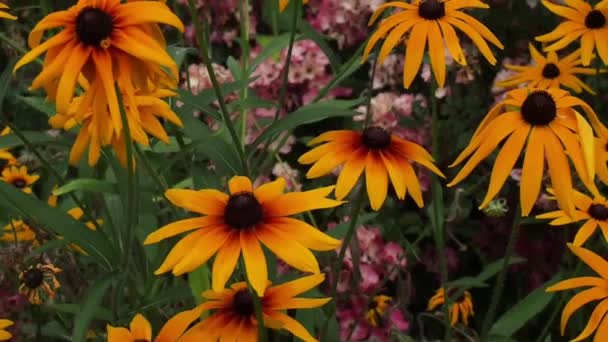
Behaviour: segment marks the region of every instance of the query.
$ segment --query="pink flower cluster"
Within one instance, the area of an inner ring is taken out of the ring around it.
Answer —
[[[386,293],[389,283],[396,281],[407,265],[403,248],[397,243],[384,241],[379,228],[360,226],[356,232],[355,249],[347,248],[337,286],[338,292],[337,317],[339,321],[341,340],[349,340],[360,341],[374,338],[383,341],[388,341],[393,330],[405,331],[409,329],[410,323],[398,298],[393,297],[388,308],[381,319],[382,323],[375,326],[366,319],[366,314],[374,305],[373,297],[381,293]],[[359,280],[356,285],[353,280],[356,276]]]
[[[307,19],[313,28],[322,33],[336,40],[339,48],[352,47],[362,42],[368,36],[368,21],[371,15],[378,6],[386,1],[381,0],[310,0]]]

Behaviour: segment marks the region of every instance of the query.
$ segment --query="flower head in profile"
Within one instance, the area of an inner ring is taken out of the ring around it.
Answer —
[[[608,184],[608,128],[595,116],[589,118],[597,137],[594,138],[594,148],[595,170],[597,173],[598,177],[604,184]]]
[[[469,291],[464,291],[461,298],[457,298],[452,301],[449,311],[450,313],[450,321],[452,326],[456,325],[460,320],[467,326],[469,322],[469,318],[474,316],[472,296]],[[444,288],[439,288],[436,292],[434,296],[430,299],[427,307],[427,311],[432,311],[445,304],[446,301]],[[450,291],[447,292],[451,297]]]
[[[31,242],[35,246],[37,245],[36,234],[34,230],[25,222],[22,220],[12,220],[0,230],[0,241],[13,242],[17,241],[20,242]]]
[[[21,273],[19,277],[21,284],[18,291],[27,298],[31,304],[39,305],[49,299],[53,299],[56,295],[56,291],[60,288],[60,284],[55,275],[63,271],[51,264],[38,264],[35,266],[31,266],[26,270]]]
[[[17,164],[17,161],[13,154],[8,150],[10,149],[0,149],[0,171],[2,171],[6,166],[15,165]],[[10,134],[11,132],[10,128],[8,126],[6,127],[0,131],[0,136],[6,136]]]
[[[15,20],[18,18],[6,12],[3,11],[9,9],[9,6],[3,3],[0,3],[0,18],[4,19]]]
[[[498,193],[509,176],[523,149],[525,149],[520,186],[520,198],[522,215],[527,217],[539,195],[546,161],[558,204],[569,215],[574,215],[575,209],[572,194],[573,190],[571,173],[567,155],[571,158],[580,179],[588,185],[594,177],[593,158],[593,135],[591,127],[583,117],[573,107],[581,107],[591,117],[595,116],[593,110],[581,100],[570,95],[564,90],[553,88],[548,90],[536,89],[518,89],[508,92],[505,99],[492,108],[475,132],[469,144],[451,166],[457,165],[470,158],[448,186],[454,186],[467,177],[502,141],[506,140],[496,158],[492,171],[488,191],[480,206],[483,209]]]
[[[163,1],[133,1],[123,2],[119,0],[98,1],[94,0],[79,0],[76,4],[65,10],[52,13],[43,18],[31,31],[28,38],[28,44],[33,49],[23,56],[15,66],[15,70],[35,60],[46,52],[42,70],[32,83],[32,89],[45,88],[49,98],[56,100],[58,113],[67,113],[78,83],[83,84],[96,84],[105,90],[95,95],[105,97],[111,116],[111,123],[105,123],[119,133],[122,126],[115,84],[115,80],[126,79],[131,82],[119,82],[126,97],[131,97],[134,89],[147,87],[172,77],[177,80],[177,65],[167,52],[163,35],[157,24],[168,24],[183,31],[183,24]],[[44,33],[49,30],[58,30],[55,35],[41,43]],[[162,68],[169,69],[169,76]],[[99,110],[106,111],[105,107]]]
[[[392,300],[391,296],[381,295],[377,295],[372,298],[369,308],[365,314],[367,322],[373,327],[377,327],[382,321],[387,312],[389,307]]]
[[[595,337],[594,341],[603,341],[608,334],[608,299],[608,262],[593,252],[587,249],[568,244],[569,249],[588,266],[600,276],[598,277],[586,276],[567,279],[547,288],[547,292],[563,291],[578,288],[586,287],[586,289],[573,296],[563,309],[560,323],[561,335],[564,335],[569,320],[573,313],[587,304],[591,302],[601,300],[591,314],[583,331],[575,338],[570,341],[583,341],[595,332]]]
[[[0,319],[0,341],[7,341],[11,339],[13,337],[11,333],[6,330],[6,329],[14,324],[15,323],[11,321],[6,319]],[[0,11],[0,15],[2,14]]]
[[[371,26],[387,8],[397,8],[402,10],[391,15],[380,23],[377,29],[370,38],[364,51],[363,60],[366,60],[376,44],[381,38],[385,40],[380,51],[378,63],[382,64],[393,48],[402,41],[407,32],[410,32],[405,45],[405,60],[403,72],[403,83],[405,88],[409,88],[419,70],[427,44],[432,68],[439,87],[444,87],[446,74],[445,45],[455,61],[461,65],[467,65],[466,59],[456,32],[455,28],[468,36],[479,49],[482,54],[493,66],[497,61],[485,40],[502,49],[503,46],[498,39],[489,29],[476,19],[461,11],[466,8],[481,8],[486,9],[490,7],[479,0],[413,0],[411,4],[399,1],[392,1],[379,6],[370,20]]]
[[[288,5],[290,1],[291,0],[278,0],[279,2],[279,9],[282,13]],[[305,4],[307,4],[309,0],[303,0],[301,1]]]
[[[108,105],[104,95],[105,90],[97,84],[93,84],[82,96],[74,99],[66,113],[58,113],[49,120],[50,125],[55,128],[69,130],[79,126],[78,136],[70,152],[69,160],[70,164],[75,165],[79,162],[88,147],[88,163],[92,166],[97,163],[101,154],[101,148],[108,145],[112,146],[122,164],[126,166],[126,148],[123,131],[115,132],[112,126],[112,114],[107,110]],[[158,88],[151,91],[135,90],[132,97],[124,97],[124,106],[132,140],[145,146],[150,144],[148,134],[168,144],[169,138],[162,124],[163,119],[181,127],[183,125],[181,120],[171,109],[168,103],[162,99],[177,95],[171,90]],[[107,108],[103,110],[97,108]]]
[[[579,93],[584,90],[592,94],[595,94],[593,90],[575,75],[580,74],[590,75],[596,73],[595,69],[581,67],[581,51],[577,50],[566,56],[560,59],[555,51],[548,52],[547,56],[543,56],[534,46],[533,44],[529,44],[530,54],[534,63],[526,66],[512,65],[506,65],[506,68],[516,72],[513,76],[499,82],[497,86],[506,87],[511,87],[525,85],[532,88],[539,88],[544,89],[565,87]]]
[[[40,175],[29,174],[26,165],[19,166],[11,166],[4,169],[0,175],[0,180],[12,185],[26,193],[31,194],[32,190],[31,186],[39,179]]]
[[[167,321],[167,322],[161,329],[156,337],[152,340],[152,327],[148,320],[140,314],[137,314],[130,323],[129,329],[121,327],[114,327],[110,325],[107,326],[107,342],[137,342],[141,341],[154,342],[182,342],[180,338],[191,324],[201,316],[202,308],[196,308],[191,310],[185,311],[177,314]]]
[[[562,226],[577,222],[583,223],[578,230],[572,243],[573,245],[578,247],[584,244],[599,227],[606,241],[608,241],[608,201],[594,188],[592,188],[593,198],[573,189],[573,198],[576,209],[574,217],[571,217],[562,210],[558,210],[535,216],[539,219],[553,219],[548,223],[552,226]]]
[[[334,188],[328,187],[308,191],[284,193],[285,181],[282,177],[253,189],[252,183],[248,177],[235,176],[228,182],[229,195],[213,189],[196,190],[170,189],[164,194],[174,205],[205,216],[186,219],[169,224],[148,235],[143,244],[151,244],[185,232],[190,232],[175,245],[155,274],[161,274],[172,270],[174,275],[180,275],[192,271],[206,262],[217,253],[212,270],[212,285],[215,290],[222,290],[235,268],[238,260],[242,252],[248,280],[259,295],[263,295],[268,277],[266,258],[261,247],[261,243],[289,265],[303,272],[320,273],[317,260],[310,250],[327,251],[337,248],[341,242],[323,233],[314,227],[302,221],[288,217],[311,210],[337,207],[342,202],[325,198]]]
[[[214,341],[237,341],[258,342],[258,323],[254,306],[255,294],[250,292],[245,282],[240,282],[232,285],[229,289],[204,291],[202,295],[207,301],[199,306],[205,311],[214,310],[208,318],[192,327],[179,342]],[[320,307],[329,302],[332,298],[302,298],[297,296],[310,290],[325,280],[324,274],[317,274],[297,279],[283,284],[273,286],[269,285],[264,286],[264,295],[259,298],[265,326],[272,329],[285,329],[304,341],[309,342],[317,341],[306,329],[303,325],[288,315],[283,311],[295,309],[310,309]]]
[[[312,140],[309,145],[322,144],[301,156],[298,161],[303,164],[313,164],[306,176],[310,178],[317,178],[327,174],[340,165],[344,165],[337,180],[335,195],[339,201],[348,195],[361,175],[365,170],[367,191],[371,206],[373,210],[379,210],[386,199],[390,179],[398,198],[402,200],[408,191],[411,196],[419,207],[423,206],[422,190],[411,162],[415,162],[443,177],[443,175],[433,163],[433,158],[422,146],[397,136],[380,127],[370,126],[362,132],[346,130],[326,132]]]
[[[608,34],[608,27],[607,23],[608,11],[608,0],[601,1],[593,7],[586,1],[574,0],[566,1],[566,6],[559,5],[546,0],[542,0],[542,4],[550,11],[564,18],[564,21],[557,26],[554,30],[547,34],[536,37],[537,42],[552,43],[545,48],[546,51],[556,51],[564,48],[580,38],[581,53],[582,65],[587,66],[590,64],[593,57],[593,52],[595,48],[604,64],[608,64],[608,46],[605,38]]]

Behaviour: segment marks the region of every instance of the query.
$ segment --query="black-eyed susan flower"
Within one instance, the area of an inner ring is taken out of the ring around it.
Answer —
[[[548,223],[552,226],[561,226],[576,222],[584,222],[578,230],[572,243],[575,246],[582,246],[597,229],[600,229],[606,241],[608,241],[608,202],[596,189],[592,189],[593,198],[573,189],[573,198],[576,209],[574,217],[569,216],[562,210],[558,210],[535,216],[539,219],[553,219]]]
[[[5,19],[15,20],[18,18],[4,11],[9,9],[9,6],[3,3],[0,3],[0,18]]]
[[[445,52],[445,45],[455,61],[461,65],[466,65],[466,58],[460,45],[459,39],[454,28],[458,29],[468,36],[479,49],[482,54],[493,66],[497,61],[485,40],[502,49],[503,46],[496,36],[483,24],[471,16],[461,11],[466,8],[489,8],[489,6],[478,0],[413,0],[411,4],[399,1],[392,1],[379,6],[370,20],[371,26],[387,8],[397,8],[402,10],[393,14],[379,24],[377,29],[370,38],[364,51],[363,60],[366,60],[374,47],[381,38],[385,39],[379,54],[379,63],[383,62],[396,45],[401,41],[407,32],[411,31],[406,44],[405,60],[403,72],[403,82],[405,88],[409,88],[419,70],[428,41],[429,56],[434,75],[440,87],[444,86],[446,73]]]
[[[542,0],[542,4],[552,12],[564,18],[564,21],[557,26],[554,30],[547,34],[536,37],[537,41],[548,43],[553,42],[544,49],[547,51],[556,51],[565,47],[580,38],[581,54],[582,64],[586,66],[590,64],[593,57],[593,52],[595,48],[604,64],[608,64],[608,46],[606,43],[606,37],[608,34],[607,18],[608,14],[608,1],[605,0],[600,2],[593,7],[586,1],[574,0],[570,1],[566,1],[566,6],[559,5],[546,0]]]
[[[461,320],[467,326],[469,322],[469,318],[474,315],[472,295],[468,291],[464,291],[463,295],[459,298],[454,298],[450,305],[449,311],[450,313],[450,322],[453,327]],[[441,288],[436,291],[434,296],[428,301],[427,311],[432,311],[436,308],[445,304],[445,290]]]
[[[320,269],[316,259],[310,250],[325,251],[333,250],[340,245],[340,241],[332,238],[305,222],[289,217],[310,210],[336,207],[343,202],[325,198],[335,187],[326,187],[303,192],[284,193],[285,181],[282,177],[270,183],[263,184],[254,190],[251,182],[247,177],[235,176],[228,183],[229,195],[213,189],[195,190],[169,189],[164,195],[175,205],[205,216],[186,219],[169,224],[148,235],[143,244],[152,244],[185,232],[192,231],[178,242],[155,273],[158,275],[172,270],[174,275],[180,275],[192,271],[209,260],[217,252],[212,271],[212,285],[215,290],[222,289],[233,272],[239,258],[242,253],[248,279],[259,295],[263,295],[268,277],[266,260],[260,242],[289,265],[304,272],[319,273]]]
[[[0,341],[5,341],[9,340],[13,337],[11,333],[6,330],[6,329],[14,324],[15,323],[7,319],[0,319]]]
[[[371,206],[373,210],[379,210],[387,197],[389,178],[399,199],[404,199],[407,191],[419,207],[423,207],[423,199],[419,182],[411,162],[415,162],[443,177],[443,175],[434,164],[432,156],[421,146],[392,134],[382,128],[375,126],[370,126],[362,132],[346,130],[326,132],[312,140],[309,145],[323,143],[300,157],[298,161],[303,164],[314,164],[305,176],[309,178],[317,178],[327,174],[340,165],[344,165],[337,180],[335,194],[337,199],[341,200],[347,196],[365,169],[367,191]]]
[[[391,296],[383,295],[377,295],[373,297],[368,309],[365,314],[365,317],[368,323],[373,327],[378,327],[381,323],[388,310],[392,300]]]
[[[546,159],[552,184],[560,207],[570,215],[575,215],[571,172],[566,152],[572,161],[581,180],[588,185],[594,177],[592,129],[585,119],[572,107],[579,106],[590,116],[596,115],[592,109],[581,100],[569,95],[567,91],[554,88],[546,90],[525,88],[513,90],[507,93],[506,98],[491,109],[474,134],[469,144],[451,166],[457,165],[470,158],[448,186],[454,186],[467,177],[480,162],[487,158],[502,141],[506,140],[496,158],[492,171],[488,191],[479,208],[484,208],[499,192],[525,147],[520,187],[520,197],[522,216],[528,216],[540,192]]]
[[[40,176],[33,174],[29,174],[26,165],[19,166],[11,166],[4,169],[0,175],[0,181],[2,181],[12,185],[26,193],[31,194],[32,190],[31,186],[38,180]]]
[[[587,249],[568,244],[569,249],[587,265],[601,277],[596,277],[586,276],[567,279],[547,288],[546,292],[551,292],[567,290],[583,287],[589,287],[572,297],[562,311],[560,326],[562,336],[564,335],[567,324],[573,313],[590,302],[602,300],[594,309],[584,329],[576,338],[570,341],[581,341],[585,339],[595,332],[595,336],[594,341],[598,342],[603,341],[608,334],[608,315],[604,315],[608,312],[608,262],[603,259],[598,255]]]
[[[539,88],[544,89],[565,87],[579,93],[584,90],[592,94],[595,94],[592,89],[576,76],[578,74],[584,74],[588,75],[597,73],[595,69],[581,67],[580,50],[577,50],[566,56],[560,59],[555,51],[548,52],[547,56],[543,56],[534,46],[533,44],[529,44],[529,49],[533,62],[531,65],[526,66],[510,65],[506,65],[506,68],[515,71],[515,75],[498,83],[499,86],[507,88],[516,86],[526,85],[531,88]]]
[[[19,277],[21,284],[18,291],[27,298],[28,298],[29,302],[35,305],[39,305],[49,299],[53,299],[56,295],[56,291],[60,288],[60,284],[55,275],[63,271],[51,264],[37,264],[35,267],[31,266],[26,270],[21,273]]]
[[[279,8],[281,12],[286,8],[290,1],[291,0],[279,0]],[[303,0],[301,1],[305,4],[307,4],[309,0]]]
[[[258,331],[256,315],[254,306],[255,296],[249,290],[245,282],[234,283],[230,288],[218,291],[210,290],[203,292],[202,296],[208,300],[199,306],[205,311],[214,310],[212,314],[202,322],[195,325],[185,334],[180,342],[213,341],[225,342],[230,341],[237,341],[258,342]],[[264,285],[264,295],[260,298],[265,326],[272,329],[284,329],[306,342],[317,341],[299,322],[284,313],[285,310],[296,309],[306,309],[320,307],[327,303],[332,298],[307,298],[295,297],[319,285],[324,279],[324,275],[318,274],[297,279],[280,285],[272,286]]]
[[[33,243],[33,245],[37,245],[36,234],[34,230],[25,222],[22,220],[11,220],[8,224],[4,226],[0,232],[0,241],[11,242],[26,242]]]
[[[103,87],[94,84],[81,96],[74,99],[66,113],[58,113],[49,120],[50,125],[55,128],[67,130],[80,126],[77,138],[70,152],[69,161],[73,166],[78,163],[88,147],[88,165],[95,165],[98,161],[101,154],[101,148],[112,144],[121,162],[126,166],[126,157],[123,131],[116,133],[111,124],[112,117],[110,111],[94,108],[108,108]],[[130,98],[125,97],[124,105],[132,140],[145,146],[149,146],[149,134],[164,142],[169,144],[169,138],[162,124],[162,120],[166,120],[176,125],[183,126],[181,119],[173,112],[168,104],[163,99],[177,94],[167,89],[157,88],[151,91],[135,90]]]
[[[201,307],[182,312],[177,314],[167,321],[167,323],[163,326],[154,340],[152,338],[152,327],[148,320],[141,314],[137,314],[130,323],[129,329],[121,327],[114,327],[110,325],[107,326],[107,342],[138,342],[142,341],[153,342],[177,342],[182,341],[180,338],[191,324],[200,317],[202,310]]]
[[[117,78],[126,78],[132,82],[119,82],[125,97],[130,97],[135,88],[146,88],[151,80],[157,80],[166,74],[161,67],[167,68],[173,78],[177,79],[177,65],[166,51],[164,38],[157,24],[161,23],[173,26],[183,31],[183,24],[170,10],[164,1],[134,1],[124,2],[117,0],[98,1],[94,0],[79,0],[76,4],[65,10],[52,13],[43,18],[32,30],[28,39],[28,43],[32,50],[22,57],[15,66],[15,71],[46,52],[43,68],[32,84],[33,89],[44,87],[50,98],[56,100],[58,113],[67,113],[77,84],[98,84],[104,91],[97,94],[105,96],[111,115],[111,123],[106,123],[118,133],[122,126],[115,85]],[[41,43],[45,31],[60,29],[53,37]]]

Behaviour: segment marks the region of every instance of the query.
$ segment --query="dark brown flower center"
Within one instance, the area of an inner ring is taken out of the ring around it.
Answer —
[[[371,149],[385,149],[389,147],[391,143],[391,136],[389,132],[384,129],[380,127],[374,126],[370,126],[363,131],[362,138],[363,144],[367,147]]]
[[[243,317],[251,317],[255,312],[254,299],[251,293],[246,289],[238,291],[234,296],[233,301],[233,309],[235,313]]]
[[[608,219],[608,209],[606,206],[599,204],[593,204],[589,207],[588,211],[589,215],[593,218],[597,220],[601,220],[602,221]]]
[[[534,126],[540,126],[547,125],[555,119],[557,111],[556,104],[555,102],[549,93],[545,91],[537,91],[530,93],[521,106],[521,113],[525,121]]]
[[[606,23],[606,18],[602,12],[598,10],[591,10],[587,15],[585,19],[585,24],[587,28],[591,29],[595,29],[602,28]]]
[[[31,289],[35,289],[42,285],[44,277],[44,276],[43,272],[39,269],[35,268],[33,268],[24,272],[23,279],[24,283],[27,287]]]
[[[114,27],[112,17],[107,13],[99,9],[91,7],[85,7],[78,15],[76,19],[76,33],[80,42],[86,45],[100,47],[105,39],[109,38]]]
[[[253,194],[248,192],[244,192],[242,193],[238,193],[231,196],[225,209],[224,218],[226,223],[230,226],[236,229],[243,229],[251,227],[255,225],[261,221],[263,217],[263,211],[262,207]]]
[[[8,160],[6,159],[0,159],[0,171],[4,169],[8,164]]]
[[[418,12],[421,17],[429,20],[433,20],[438,19],[445,16],[445,5],[442,0],[423,0],[419,7]]]
[[[17,178],[12,181],[12,185],[20,189],[23,189],[27,184],[27,182],[25,180],[21,178]]]
[[[544,67],[542,72],[542,76],[545,78],[552,79],[557,78],[560,74],[560,69],[553,63],[547,63]]]

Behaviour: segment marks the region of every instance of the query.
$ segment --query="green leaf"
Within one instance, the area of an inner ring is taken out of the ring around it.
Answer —
[[[256,146],[260,143],[273,136],[280,133],[291,130],[301,125],[318,122],[331,117],[354,116],[360,113],[348,108],[351,108],[363,102],[365,99],[356,99],[354,100],[333,100],[310,104],[299,109],[289,114],[284,118],[275,122],[266,129],[254,142],[251,146]]]
[[[46,307],[53,310],[58,312],[67,313],[73,315],[79,315],[81,312],[81,305],[77,304],[61,303],[53,303],[49,304],[45,304]],[[109,309],[99,306],[97,306],[94,311],[94,318],[107,321],[112,321],[112,313]]]
[[[310,39],[314,41],[324,53],[330,61],[330,66],[335,74],[339,69],[341,64],[341,60],[338,54],[336,54],[327,42],[324,36],[317,32],[307,21],[301,20],[298,28],[302,33],[304,39]]]
[[[524,298],[512,307],[495,322],[490,331],[490,335],[497,335],[509,337],[515,333],[544,309],[551,301],[555,295],[554,291],[550,293],[545,291],[547,287],[554,284],[562,279],[562,275],[558,273],[547,282],[530,293]]]
[[[12,70],[14,65],[16,61],[16,59],[12,59],[7,64],[5,68],[0,76],[0,113],[2,113],[2,105],[7,92],[12,75]]]
[[[100,304],[107,290],[113,282],[117,279],[120,274],[116,271],[111,273],[100,276],[89,289],[84,297],[85,299],[80,308],[80,312],[75,316],[73,332],[72,333],[72,341],[77,342],[86,342],[86,333],[92,320],[99,315],[100,308],[99,304]]]
[[[485,282],[499,272],[500,272],[503,266],[503,260],[502,258],[485,266],[483,270],[475,277],[463,277],[453,281],[447,283],[447,286],[456,287],[463,291],[470,288],[477,288],[486,287],[489,285]],[[508,265],[510,266],[525,261],[525,259],[518,257],[510,257]],[[457,298],[457,295],[453,296]]]
[[[167,47],[167,49],[172,58],[174,59],[179,69],[183,63],[185,59],[188,55],[196,55],[197,51],[195,48],[189,47],[184,47],[172,45]]]
[[[98,193],[118,193],[117,185],[118,184],[103,180],[81,178],[72,181],[53,191],[53,195],[60,196],[71,192],[78,191],[86,191]]]
[[[66,213],[57,208],[53,208],[31,195],[26,194],[11,185],[4,182],[0,182],[0,206],[12,211],[19,215],[44,227],[49,227],[55,232],[63,236],[67,241],[75,243],[88,253],[92,257],[96,258],[99,262],[107,268],[112,269],[116,263],[118,255],[106,237],[100,232],[89,230],[84,223],[75,220]]]
[[[60,139],[55,138],[48,135],[49,134],[33,131],[23,131],[22,134],[34,145],[59,144],[65,144],[65,142]],[[23,141],[19,139],[16,135],[11,134],[0,137],[0,149],[4,149],[11,148],[20,147],[24,145]]]
[[[203,302],[202,293],[207,290],[211,289],[211,273],[208,265],[204,264],[192,272],[188,274],[188,281],[193,295],[196,300],[196,303],[199,304]]]
[[[18,96],[17,98],[34,109],[40,112],[45,114],[50,117],[56,114],[55,106],[53,103],[46,101],[44,97],[27,96],[29,97]]]
[[[350,221],[339,224],[333,229],[327,231],[326,233],[330,236],[337,239],[343,239],[345,236],[350,225]],[[363,225],[369,222],[374,219],[377,215],[377,213],[368,213],[359,216],[357,224],[359,225]]]

